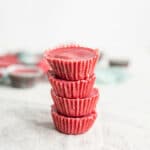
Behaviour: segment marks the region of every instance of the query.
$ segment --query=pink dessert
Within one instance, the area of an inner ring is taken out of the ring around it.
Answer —
[[[94,73],[94,69],[97,61],[98,59],[98,55],[97,51],[90,48],[83,47],[77,46],[73,46],[69,45],[71,46],[62,47],[51,50],[46,51],[45,53],[45,57],[52,68],[52,69],[57,76],[62,79],[69,80],[73,80],[71,81],[77,80],[86,79],[90,77]]]
[[[5,68],[9,66],[14,64],[18,64],[19,63],[19,59],[18,59],[17,55],[13,54],[7,54],[3,55],[0,55],[0,68]]]
[[[20,65],[16,65],[12,66],[8,68],[9,70],[9,76],[12,86],[20,88],[30,87],[34,85],[39,78],[41,77],[42,73],[42,71],[37,67],[31,67]]]
[[[56,108],[58,112],[66,116],[76,117],[80,116],[84,116],[89,114],[93,112],[96,108],[96,105],[99,97],[99,93],[98,89],[94,88],[90,94],[90,96],[86,98],[83,98],[79,99],[81,98],[73,99],[65,98],[57,96],[55,92],[51,88],[51,92],[52,98],[54,102]]]
[[[14,70],[11,74],[17,76],[25,76],[25,77],[29,76],[33,76],[38,73],[39,70],[35,69],[21,68],[23,69],[18,69]]]
[[[94,83],[95,81],[95,77],[96,79],[95,75],[93,75],[89,78],[85,80],[72,81],[64,80],[57,78],[53,73],[49,72],[48,74],[48,78],[54,91],[56,94],[57,95],[61,97],[70,98],[84,98],[89,96],[93,88]]]
[[[63,115],[59,114],[55,108],[55,107],[53,104],[51,111],[52,116],[54,124],[57,130],[63,133],[68,134],[81,134],[89,130],[92,126],[97,116],[97,113],[94,111],[90,114],[83,117],[67,117]]]

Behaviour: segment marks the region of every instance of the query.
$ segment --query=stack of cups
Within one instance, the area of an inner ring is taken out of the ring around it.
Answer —
[[[98,58],[98,53],[96,50],[89,48],[71,45],[65,46],[50,50],[45,51],[45,57],[50,66],[51,70],[48,71],[48,78],[50,83],[52,87],[51,91],[51,95],[54,103],[51,108],[51,113],[53,120],[55,126],[57,130],[66,134],[80,134],[88,131],[93,124],[97,116],[96,110],[96,105],[99,98],[99,93],[98,89],[93,87],[96,78],[94,73],[94,69]]]

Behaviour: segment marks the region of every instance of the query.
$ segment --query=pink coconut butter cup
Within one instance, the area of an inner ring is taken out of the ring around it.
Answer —
[[[89,114],[93,112],[96,108],[96,105],[98,101],[99,97],[99,92],[97,88],[93,88],[92,92],[91,92],[89,97],[85,98],[80,98],[72,99],[60,97],[56,95],[53,89],[51,89],[51,95],[56,108],[58,112],[66,116],[76,117],[80,116],[84,116]]]
[[[45,53],[45,58],[49,64],[56,75],[60,78],[66,80],[73,80],[71,81],[87,79],[93,75],[95,66],[99,56],[98,55],[98,51],[90,48],[77,46],[73,45],[68,45],[70,46],[64,46],[50,50],[47,50]]]
[[[13,65],[9,67],[8,68],[8,72],[11,83],[11,84],[13,87],[22,88],[32,87],[38,80],[42,75],[42,71],[37,67],[30,66],[18,65]]]
[[[94,83],[96,78],[94,74],[89,78],[85,80],[72,81],[64,80],[57,78],[53,73],[49,72],[48,75],[49,82],[50,82],[53,89],[56,95],[61,96],[59,97],[72,98],[84,98],[89,96],[93,88]]]
[[[51,111],[52,118],[55,126],[57,130],[63,133],[68,134],[74,134],[72,135],[81,134],[87,132],[92,126],[96,119],[97,115],[98,114],[94,111],[90,114],[83,117],[67,117],[61,114],[59,114],[55,108],[55,107],[53,104]]]

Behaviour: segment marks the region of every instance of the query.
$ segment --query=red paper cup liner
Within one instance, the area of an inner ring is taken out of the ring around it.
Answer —
[[[93,49],[84,47],[76,46],[68,45],[70,46],[65,46],[61,47],[51,50],[49,50],[45,52],[45,57],[48,62],[52,68],[52,69],[57,76],[62,79],[66,80],[70,80],[72,81],[85,79],[90,77],[94,73],[94,69],[99,56],[98,55],[98,51]],[[71,51],[70,49],[72,49],[72,51],[78,51],[78,49],[82,49],[83,51],[87,51],[91,53],[92,53],[92,57],[88,57],[88,54],[86,59],[78,59],[80,60],[74,59],[65,59],[68,57],[67,54],[64,56],[58,58],[56,57],[51,56],[52,53],[59,50],[66,51],[67,49]]]
[[[48,76],[48,78],[51,84],[53,89],[56,94],[57,95],[61,97],[70,98],[84,98],[89,96],[93,88],[94,82],[95,82],[95,78],[96,78],[94,74],[92,77],[91,77],[85,80],[71,81],[63,80],[56,78],[56,76],[51,73],[49,73]]]
[[[62,115],[57,112],[54,105],[53,104],[51,112],[54,124],[57,130],[63,133],[68,134],[81,134],[89,130],[92,126],[95,120],[96,120],[97,114],[96,112],[92,112],[92,113],[83,117],[67,117]]]
[[[94,88],[91,93],[89,97],[80,99],[80,98],[75,99],[71,99],[60,97],[55,94],[54,90],[51,90],[52,99],[53,99],[55,106],[58,112],[66,116],[73,116],[71,117],[83,116],[87,115],[91,113],[96,109],[96,105],[99,97],[99,92],[97,88]]]

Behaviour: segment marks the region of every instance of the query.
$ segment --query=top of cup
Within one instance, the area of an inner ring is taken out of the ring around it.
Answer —
[[[61,60],[59,59],[66,61],[80,61],[90,59],[96,57],[97,57],[97,51],[93,49],[85,47],[70,45],[68,46],[64,46],[50,50],[47,50],[45,54],[46,59],[57,60]]]
[[[91,77],[94,72],[94,69],[99,56],[98,54],[98,50],[96,50],[89,48],[73,45],[67,45],[69,46],[64,46],[50,50],[46,51],[44,55],[44,56],[54,73],[56,75],[61,79],[70,80],[72,81],[86,79],[90,77]]]

